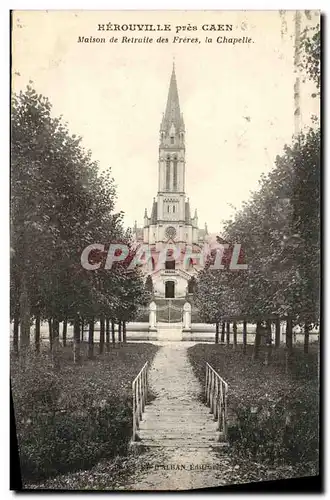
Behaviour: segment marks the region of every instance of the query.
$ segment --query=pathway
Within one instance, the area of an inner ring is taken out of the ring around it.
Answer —
[[[199,399],[201,388],[199,382],[194,375],[187,357],[187,348],[195,343],[189,342],[164,342],[156,355],[149,373],[149,385],[156,397],[146,408],[140,427],[139,435],[143,443],[151,448],[141,455],[141,470],[135,469],[133,482],[125,488],[141,490],[168,490],[189,489],[223,485],[224,478],[220,469],[227,468],[230,460],[221,448],[216,451],[213,447],[217,447],[217,438],[216,424],[208,409]]]

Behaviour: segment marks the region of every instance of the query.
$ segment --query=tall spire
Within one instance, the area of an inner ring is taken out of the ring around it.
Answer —
[[[162,129],[166,131],[170,130],[172,123],[178,132],[183,127],[183,119],[180,110],[179,98],[176,78],[175,69],[175,64],[173,60],[173,66],[171,75],[168,95],[166,108],[165,113],[163,117],[162,124]]]

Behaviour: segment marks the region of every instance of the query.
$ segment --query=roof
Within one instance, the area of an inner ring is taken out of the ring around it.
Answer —
[[[168,131],[173,123],[178,130],[179,128],[184,129],[184,125],[183,118],[180,111],[180,108],[178,91],[174,63],[173,68],[171,76],[168,95],[166,108],[165,113],[163,117],[161,128],[163,130]]]

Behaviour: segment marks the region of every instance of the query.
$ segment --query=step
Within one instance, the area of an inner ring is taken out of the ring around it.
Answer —
[[[187,449],[215,449],[224,448],[229,446],[227,442],[215,442],[206,443],[202,441],[197,440],[189,443],[184,439],[168,440],[170,439],[159,439],[155,440],[149,439],[144,439],[146,440],[130,442],[132,446],[159,447],[163,447],[182,450]]]
[[[165,402],[159,401],[155,399],[145,406],[147,407],[145,408],[159,407],[163,405],[164,409],[168,408],[176,408],[180,409],[185,408],[189,408],[200,411],[208,411],[211,409],[207,406],[202,404],[197,401],[192,401],[192,397],[186,397],[180,400],[177,398],[167,398]],[[159,395],[159,393],[155,393],[156,399]],[[166,388],[163,389],[166,390]]]
[[[202,415],[211,413],[210,408],[204,406],[192,405],[188,403],[182,402],[182,404],[167,402],[163,405],[155,400],[145,406],[145,412],[152,410],[160,412],[163,411],[168,412],[179,411],[177,412],[188,414],[193,412]]]
[[[163,437],[171,439],[185,437],[190,440],[196,438],[198,435],[202,440],[207,439],[211,440],[216,439],[217,430],[212,429],[189,429],[185,428],[172,430],[172,429],[147,428],[143,428],[139,427],[139,433],[140,437],[147,437],[150,435],[152,435],[160,438]]]
[[[149,403],[145,406],[146,409],[153,408],[161,410],[172,410],[177,409],[182,411],[185,410],[195,411],[203,413],[207,413],[210,412],[210,408],[207,406],[200,405],[197,403],[192,404],[192,402],[184,400],[179,403],[174,402],[170,400],[168,400],[165,402],[156,401],[155,399]],[[160,395],[155,395],[156,397]]]
[[[142,421],[149,420],[156,422],[159,422],[160,420],[167,421],[171,420],[177,422],[186,422],[186,424],[193,423],[197,424],[207,422],[216,422],[212,415],[194,415],[192,412],[190,415],[186,415],[178,414],[173,412],[171,413],[150,413],[142,415]]]
[[[146,419],[145,415],[141,421],[142,422],[150,422],[154,424],[159,424],[157,423],[163,422],[169,426],[170,424],[177,425],[184,424],[188,426],[207,425],[216,425],[217,421],[212,418],[180,418],[176,415],[160,415],[159,417],[151,416],[149,415]]]
[[[205,418],[205,416],[214,415],[206,408],[202,410],[186,407],[175,407],[167,406],[163,408],[156,406],[145,407],[144,412],[142,413],[151,414],[173,414],[185,416],[190,417],[191,415],[200,416]]]
[[[184,429],[195,432],[202,431],[206,429],[212,429],[215,433],[217,430],[217,422],[208,422],[188,423],[185,421],[178,421],[180,422],[174,420],[170,421],[166,420],[158,421],[147,420],[145,421],[141,421],[139,425],[140,429],[147,430],[152,429],[163,430],[161,429],[167,430],[171,429],[180,430]]]
[[[140,428],[147,428],[172,429],[181,428],[179,429],[185,428],[191,430],[197,430],[207,428],[212,429],[216,432],[218,429],[218,422],[212,421],[214,420],[208,421],[202,420],[194,422],[188,422],[184,420],[178,420],[174,418],[170,418],[166,419],[152,419],[142,420],[139,424]]]
[[[198,432],[190,432],[186,430],[186,432],[174,432],[170,430],[150,430],[140,429],[138,432],[139,437],[142,439],[154,438],[155,439],[167,439],[169,440],[184,439],[190,442],[197,439],[202,442],[206,441],[211,442],[216,441],[216,432],[213,430],[205,430]]]
[[[217,422],[213,417],[209,415],[201,417],[194,417],[190,415],[188,416],[177,415],[172,413],[173,414],[153,414],[143,415],[142,421],[144,422],[146,421],[170,423],[170,422],[177,423],[184,423],[187,425],[203,425],[207,423],[212,424]]]
[[[165,411],[157,410],[155,409],[151,411],[145,411],[142,416],[143,420],[152,418],[157,419],[164,419],[173,417],[179,420],[183,420],[187,422],[208,421],[214,420],[213,416],[210,412],[206,412],[195,414],[197,413],[191,412],[189,413],[185,411],[168,411],[170,410]]]

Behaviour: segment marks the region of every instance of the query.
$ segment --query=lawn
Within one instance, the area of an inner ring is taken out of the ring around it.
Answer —
[[[11,358],[11,378],[23,483],[40,480],[63,473],[93,467],[99,460],[124,455],[127,451],[132,431],[132,403],[131,386],[132,382],[146,361],[151,362],[158,349],[154,344],[139,342],[113,346],[104,354],[95,356],[93,360],[87,359],[87,345],[82,346],[82,365],[72,364],[72,347],[61,348],[59,355],[59,365],[55,370],[49,351],[45,349],[38,355],[30,351],[24,366],[19,359]]]
[[[188,349],[188,356],[196,375],[205,388],[205,362],[209,363],[229,384],[228,404],[229,408],[229,439],[233,447],[240,455],[271,464],[310,464],[314,471],[318,462],[319,387],[318,378],[318,346],[311,346],[307,356],[300,348],[295,348],[288,363],[285,348],[272,349],[269,365],[265,365],[265,353],[267,348],[261,349],[259,360],[252,360],[253,346],[248,346],[246,355],[240,346],[236,347],[211,344],[197,344]]]

